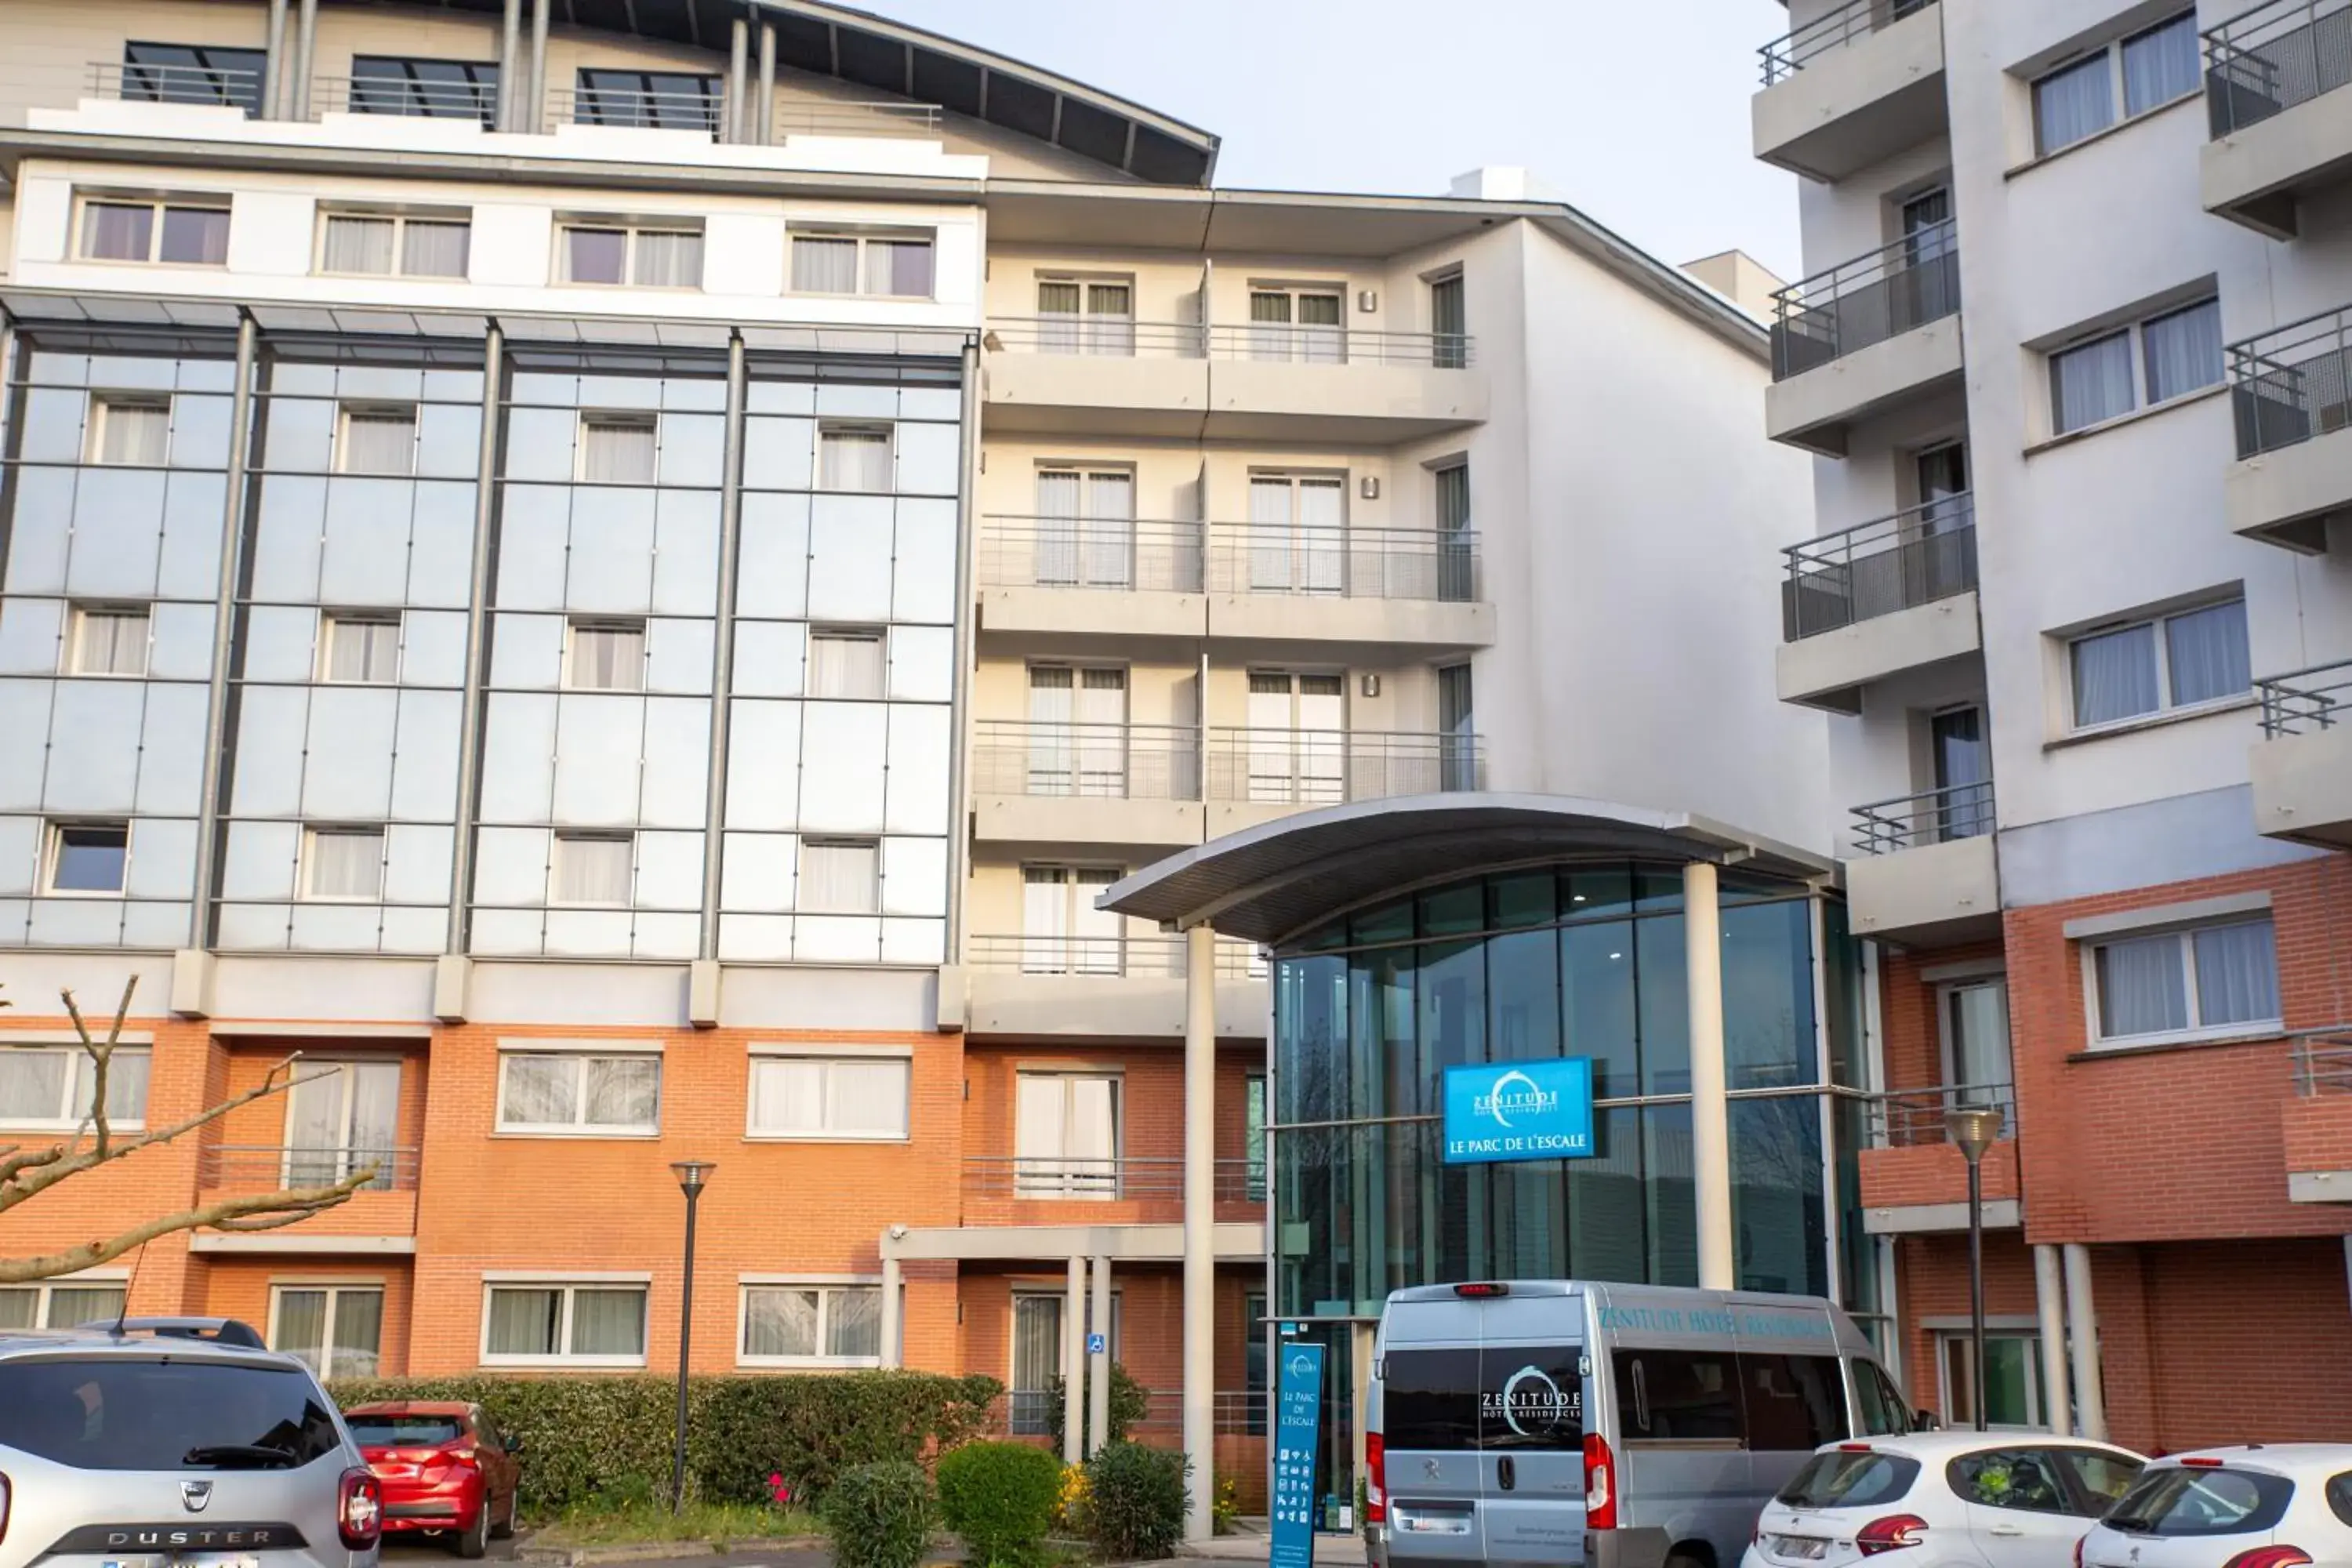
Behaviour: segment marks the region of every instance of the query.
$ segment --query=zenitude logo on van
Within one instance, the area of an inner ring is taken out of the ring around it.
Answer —
[[[1499,1391],[1481,1392],[1482,1417],[1499,1420],[1522,1437],[1538,1440],[1556,1435],[1564,1424],[1581,1425],[1581,1388],[1567,1394],[1541,1367],[1529,1363],[1509,1376]]]

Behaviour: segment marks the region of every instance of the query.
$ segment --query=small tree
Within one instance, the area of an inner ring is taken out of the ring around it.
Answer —
[[[119,1135],[110,1125],[106,1105],[112,1062],[137,984],[135,975],[124,987],[121,1002],[102,1040],[92,1036],[69,989],[59,993],[82,1049],[91,1065],[91,1095],[87,1119],[67,1138],[48,1146],[0,1145],[0,1215],[74,1177],[155,1146],[174,1142],[248,1104],[283,1092],[295,1084],[299,1051],[272,1065],[262,1082],[173,1124],[137,1134]],[[201,1228],[253,1232],[280,1227],[345,1202],[379,1173],[373,1164],[331,1184],[237,1195],[166,1214],[54,1252],[27,1258],[0,1258],[0,1285],[58,1277],[102,1264],[160,1236]]]

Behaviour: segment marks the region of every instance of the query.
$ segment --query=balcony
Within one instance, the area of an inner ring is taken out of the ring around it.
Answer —
[[[2352,849],[2352,658],[2258,680],[2263,739],[2251,747],[2249,767],[2257,830],[2265,836],[2327,848]]]
[[[1941,16],[1935,0],[1851,0],[1762,48],[1764,89],[1752,104],[1755,154],[1759,159],[1815,180],[1836,182],[1940,133],[1948,127]]]
[[[1985,1152],[1980,1164],[1984,1225],[1992,1228],[2015,1228],[2021,1222],[2019,1164],[2014,1090],[2010,1084],[1992,1085],[1945,1085],[1873,1096],[1868,1102],[1872,1146],[1856,1153],[1865,1231],[1875,1236],[1965,1230],[1968,1225],[1967,1164],[1959,1149],[1949,1142],[1945,1119],[1949,1110],[1989,1106],[2004,1112],[2000,1135]]]
[[[2302,321],[2230,346],[2228,356],[2238,459],[2225,479],[2225,514],[2232,532],[2304,554],[2326,551],[2331,523],[2352,513],[2352,306]]]
[[[1118,1156],[1103,1158],[966,1155],[962,1188],[966,1201],[1110,1203],[1162,1200],[1181,1207],[1184,1161],[1181,1156]],[[1214,1162],[1214,1193],[1218,1203],[1264,1203],[1268,1166],[1264,1159],[1220,1158]]]
[[[149,102],[232,110],[248,119],[259,113],[263,73],[251,69],[109,60],[90,62],[86,68],[83,93],[88,98],[130,102]]]
[[[657,90],[595,85],[555,86],[547,89],[547,131],[552,134],[562,125],[686,132],[716,141],[725,116],[725,101],[714,80],[712,90]]]
[[[1784,642],[1776,654],[1776,684],[1780,700],[1841,712],[1859,712],[1862,688],[1872,681],[1980,651],[1972,497],[1965,494],[1939,500],[1785,549],[1787,576],[1782,587]]]
[[[1221,727],[1208,731],[1204,758],[1211,837],[1304,809],[1375,798],[1484,789],[1485,760],[1480,737],[1433,733]]]
[[[2301,1035],[2295,1041],[2293,1063],[2294,1095],[2281,1107],[2284,1162],[2290,1201],[2307,1203],[2352,1203],[2352,1026],[2335,1026]]]
[[[2329,190],[2352,177],[2352,95],[2338,91],[2352,81],[2352,16],[2338,0],[2268,0],[2204,32],[2210,138],[2200,158],[2201,198],[2206,210],[2281,240],[2296,237],[2300,200]]]
[[[1962,374],[1959,258],[1955,225],[1947,220],[1778,291],[1772,337],[1774,384],[1767,389],[1767,436],[1822,455],[1843,456],[1853,424],[1956,385]]]
[[[1071,315],[991,318],[985,336],[984,394],[993,428],[1036,433],[1388,442],[1437,434],[1486,420],[1487,388],[1468,336],[1270,323],[1231,326]]]
[[[495,127],[499,89],[492,82],[426,79],[375,76],[356,78],[319,76],[312,79],[312,108],[317,114],[347,113],[474,121],[486,129]]]
[[[1997,935],[2001,921],[1994,846],[1995,798],[1990,782],[1952,785],[1853,808],[1855,849],[1859,857],[1844,861],[1852,926],[1856,934],[1924,948]]]
[[[1204,810],[1201,798],[1200,731],[1188,726],[981,720],[975,722],[971,780],[977,837],[985,841],[1166,849],[1204,842]]]
[[[348,1240],[351,1251],[409,1251],[401,1242],[414,1237],[421,1151],[415,1146],[379,1149],[322,1150],[268,1145],[213,1145],[200,1149],[196,1166],[199,1205],[288,1188],[327,1185],[374,1165],[377,1176],[341,1205],[301,1219],[291,1226],[250,1236],[228,1233],[209,1238],[219,1242],[234,1235],[240,1249],[301,1251],[336,1250],[335,1243],[321,1243],[326,1237]]]
[[[1197,637],[1206,626],[1204,541],[1207,525],[1199,521],[996,515],[982,520],[974,562],[982,631]]]
[[[967,939],[967,1031],[971,1034],[1174,1039],[1183,1036],[1185,1016],[1186,938],[1181,935],[1120,933],[1108,935],[976,934]],[[1255,945],[1221,938],[1216,948],[1216,1013],[1221,1037],[1264,1037],[1270,1002],[1264,962]]]

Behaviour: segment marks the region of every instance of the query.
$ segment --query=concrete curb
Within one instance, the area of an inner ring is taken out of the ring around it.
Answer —
[[[515,1562],[550,1568],[590,1568],[601,1564],[702,1557],[744,1552],[803,1551],[824,1547],[826,1538],[817,1535],[714,1540],[622,1542],[580,1547],[525,1546],[516,1551]]]

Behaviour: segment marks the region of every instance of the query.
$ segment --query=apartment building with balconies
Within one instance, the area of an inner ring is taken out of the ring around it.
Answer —
[[[1904,1327],[1897,1344],[1914,1395],[1954,1422],[1970,1419],[1963,1162],[1942,1131],[1949,1108],[1991,1102],[2007,1114],[1986,1163],[1991,1421],[2075,1428],[2148,1448],[2335,1431],[2352,1396],[2326,1336],[2281,1336],[2254,1365],[2200,1334],[2200,1297],[2252,1276],[2297,1324],[2340,1325],[2352,1310],[2327,1132],[2352,982],[2347,658],[2352,656],[2352,552],[2331,443],[2342,417],[2339,312],[2352,286],[2336,242],[2347,221],[2330,118],[2351,113],[2324,6],[2073,0],[2025,7],[1968,0],[1799,1],[1787,37],[1768,45],[1753,115],[1757,156],[1798,173],[1807,277],[1779,296],[1769,433],[1815,454],[1816,528],[1784,543],[1780,695],[1828,711],[1853,928],[1877,940],[1875,1145],[1861,1156],[1862,1199]]]

